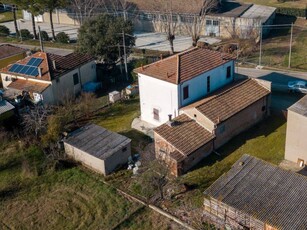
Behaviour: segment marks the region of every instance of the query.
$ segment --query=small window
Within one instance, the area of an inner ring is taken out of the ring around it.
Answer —
[[[210,93],[211,89],[210,84],[210,76],[208,76],[207,79],[207,93]]]
[[[198,115],[194,114],[194,118],[197,118],[197,116]]]
[[[183,98],[184,100],[188,98],[189,98],[189,86],[185,86],[183,89]]]
[[[159,110],[155,108],[153,108],[153,118],[158,121],[159,121]]]
[[[229,78],[231,77],[231,66],[228,66],[227,68],[227,72],[226,77]]]
[[[224,124],[220,126],[219,129],[219,134],[221,134],[225,132],[225,125]]]
[[[219,21],[214,20],[213,23],[214,26],[218,26],[219,25]]]
[[[73,76],[74,85],[80,84],[79,83],[79,78],[78,73],[75,73]]]
[[[11,80],[9,76],[6,76],[5,79],[5,81],[10,81]]]
[[[206,20],[206,25],[212,25],[212,20]]]
[[[264,112],[266,110],[266,106],[262,106],[262,111]]]
[[[122,152],[126,152],[127,151],[127,147],[124,147],[122,150]]]

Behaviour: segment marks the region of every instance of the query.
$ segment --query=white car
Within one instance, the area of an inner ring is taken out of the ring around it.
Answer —
[[[307,94],[307,82],[305,81],[292,81],[288,82],[288,90],[291,92],[299,92]]]

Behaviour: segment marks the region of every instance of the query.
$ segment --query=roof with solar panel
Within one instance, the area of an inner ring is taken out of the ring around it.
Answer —
[[[0,73],[5,73],[13,75],[22,77],[38,79],[39,80],[50,81],[63,75],[77,68],[82,65],[94,60],[94,58],[89,55],[86,55],[74,53],[64,56],[57,55],[43,52],[38,52],[34,54],[21,60],[2,69]]]

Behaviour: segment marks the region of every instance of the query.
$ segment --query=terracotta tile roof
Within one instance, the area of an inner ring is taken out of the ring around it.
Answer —
[[[247,79],[247,80],[239,82],[232,87],[225,90],[219,94],[212,97],[208,100],[207,98],[201,100],[195,108],[214,123],[217,124],[229,118],[264,97],[270,94],[270,90],[265,88],[252,79]]]
[[[8,88],[13,89],[19,90],[22,91],[26,91],[30,92],[41,93],[47,88],[51,85],[50,84],[37,82],[35,81],[18,79],[8,85]]]
[[[86,54],[72,53],[65,56],[61,56],[49,53],[48,52],[49,67],[51,74],[52,72],[52,77],[55,78],[60,76],[76,68],[89,62],[94,60],[95,59],[91,56]],[[56,69],[53,68],[53,61],[55,61],[56,65]]]
[[[168,142],[174,147],[182,154],[186,156],[190,154],[214,138],[214,135],[212,134],[194,120],[190,118],[187,115],[183,114],[174,119],[175,125],[171,127],[167,124],[164,124],[154,129],[154,131]]]
[[[61,56],[53,54],[42,52],[37,52],[32,55],[21,60],[15,63],[26,65],[31,58],[42,58],[43,60],[39,66],[42,70],[42,77],[35,77],[18,73],[18,74],[10,72],[9,70],[12,65],[9,65],[1,70],[2,73],[6,73],[24,77],[42,80],[46,81],[50,81],[57,77],[58,77],[82,65],[94,60],[94,58],[88,55],[86,55],[75,53],[70,54],[65,56]],[[53,61],[57,62],[56,63],[56,69],[53,68]]]
[[[25,49],[15,46],[8,44],[4,44],[0,45],[0,60],[8,57],[22,53],[25,53],[26,51]]]
[[[142,74],[162,80],[175,84],[180,84],[180,83],[191,79],[228,62],[235,59],[231,55],[224,53],[203,48],[193,48],[186,51],[172,56],[163,60],[138,68],[134,70],[137,73]]]

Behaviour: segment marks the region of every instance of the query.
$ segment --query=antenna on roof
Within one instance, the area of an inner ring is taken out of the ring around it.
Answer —
[[[44,52],[44,50],[42,38],[41,33],[40,26],[38,26],[39,33],[39,37],[41,49],[41,52]]]

